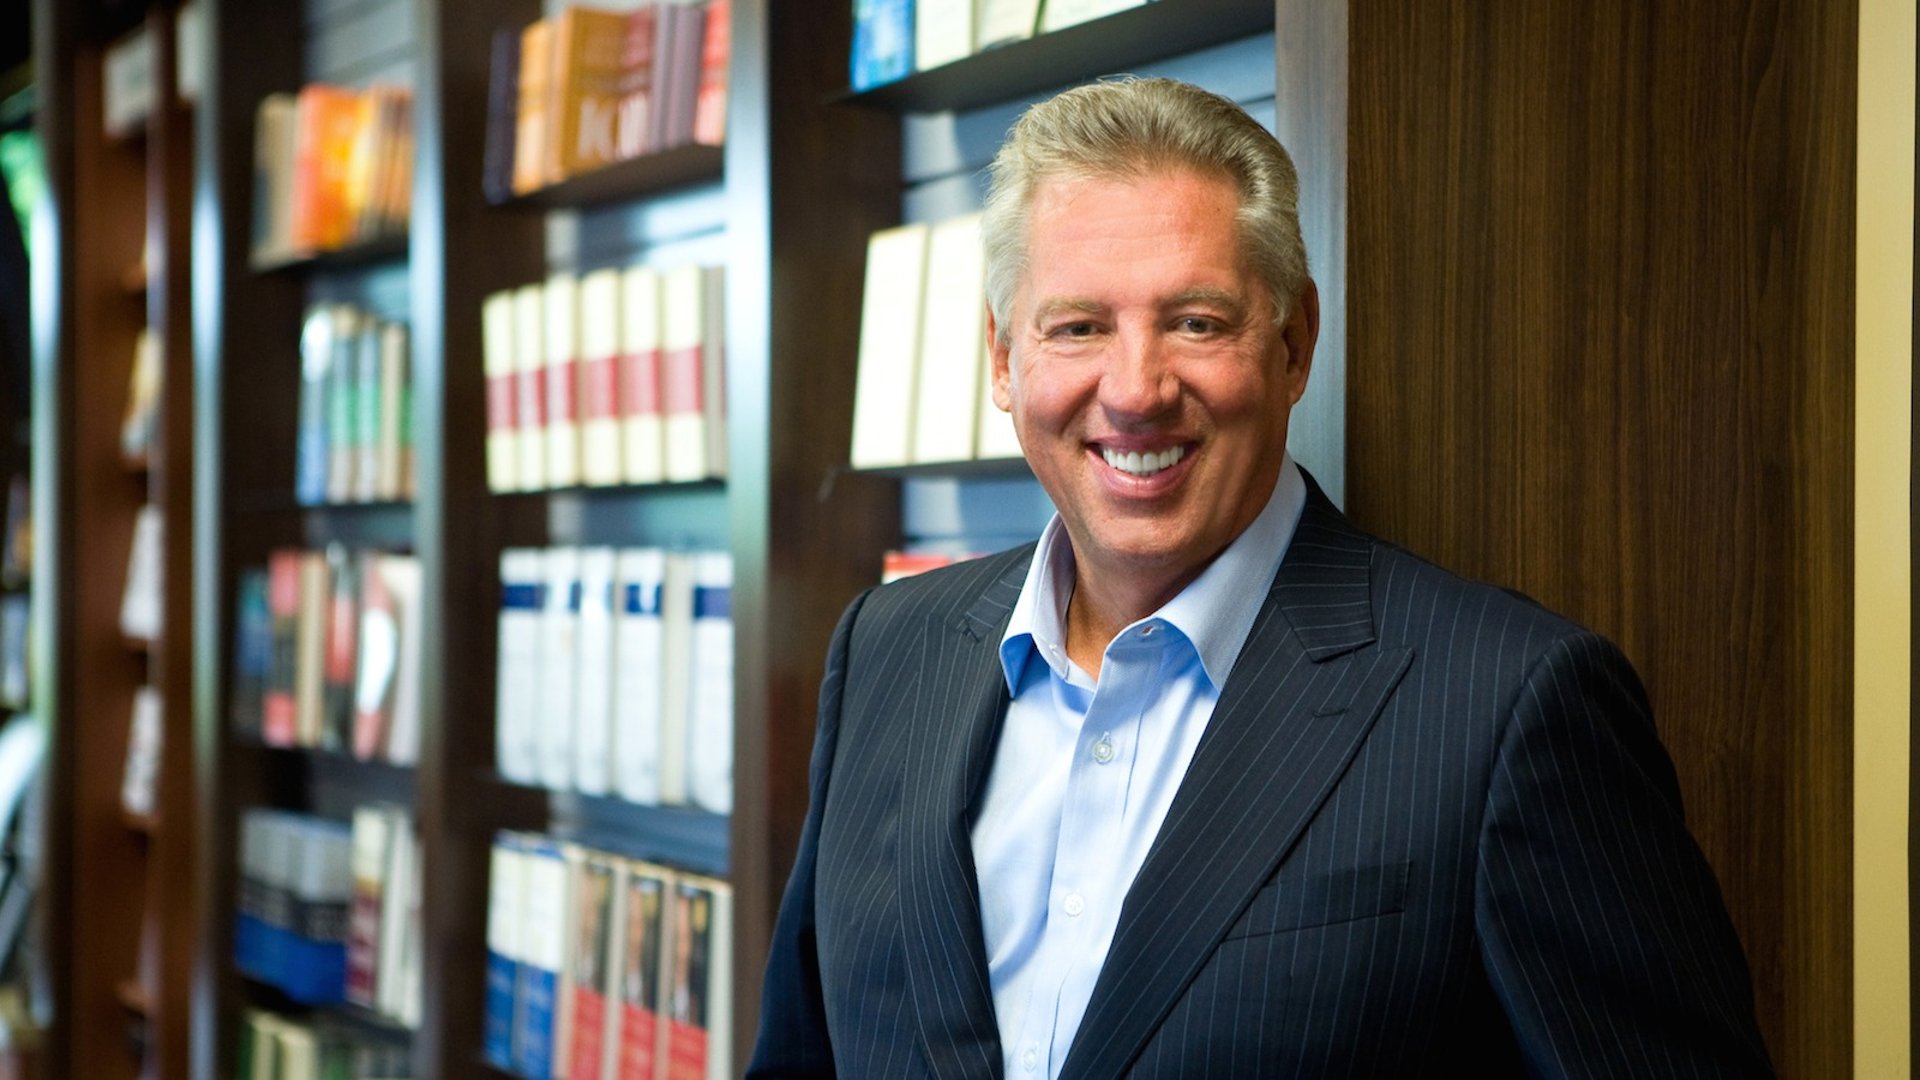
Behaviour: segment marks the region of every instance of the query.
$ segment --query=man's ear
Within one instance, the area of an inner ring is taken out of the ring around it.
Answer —
[[[1289,404],[1297,403],[1304,394],[1320,329],[1320,309],[1317,287],[1311,279],[1306,279],[1280,332],[1284,367],[1282,377],[1287,386]]]
[[[986,312],[986,331],[990,352],[992,398],[995,405],[1004,412],[1012,412],[1010,353],[1010,344],[1002,340],[994,313],[989,305]]]

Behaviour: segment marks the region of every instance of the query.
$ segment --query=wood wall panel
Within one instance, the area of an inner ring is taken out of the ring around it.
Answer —
[[[1848,3],[1587,4],[1564,0],[1478,4],[1351,1],[1349,156],[1348,508],[1360,523],[1458,571],[1512,585],[1616,639],[1640,669],[1681,776],[1691,823],[1720,879],[1753,967],[1760,1020],[1784,1076],[1845,1075],[1850,1061],[1852,270],[1856,10]]]

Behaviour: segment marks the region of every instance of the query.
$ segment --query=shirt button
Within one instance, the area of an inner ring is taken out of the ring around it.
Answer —
[[[1115,748],[1108,735],[1103,734],[1092,748],[1092,756],[1096,762],[1103,765],[1112,762],[1115,756]]]
[[[1030,1047],[1024,1051],[1022,1058],[1022,1063],[1024,1068],[1028,1071],[1033,1071],[1037,1069],[1039,1062],[1039,1055],[1037,1049]]]
[[[1152,625],[1147,625],[1141,629],[1140,636],[1144,638],[1153,636],[1156,630],[1156,626]]]
[[[1066,914],[1071,917],[1077,917],[1081,915],[1085,908],[1084,898],[1078,892],[1072,892],[1065,896],[1063,906]]]

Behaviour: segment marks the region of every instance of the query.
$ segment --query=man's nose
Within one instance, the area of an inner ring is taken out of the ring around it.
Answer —
[[[1145,330],[1131,330],[1118,333],[1101,385],[1100,402],[1115,419],[1135,420],[1150,419],[1172,408],[1179,396],[1179,387],[1165,344],[1158,335]]]

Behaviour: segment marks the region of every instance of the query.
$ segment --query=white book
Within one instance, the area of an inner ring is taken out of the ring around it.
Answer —
[[[596,796],[609,794],[612,779],[615,577],[617,554],[612,547],[593,547],[581,549],[578,562],[580,595],[577,628],[575,689],[576,693],[573,782],[579,791]]]
[[[487,469],[489,490],[500,492],[515,490],[519,485],[516,478],[517,438],[517,382],[514,323],[514,293],[508,289],[488,296],[483,304],[483,350],[486,381]]]
[[[518,490],[537,490],[547,486],[546,455],[546,418],[545,341],[543,287],[539,283],[522,286],[514,292],[512,325],[517,382],[515,440],[516,446],[515,476]]]
[[[420,873],[418,842],[411,817],[400,807],[386,807],[387,827],[391,838],[387,850],[380,920],[378,976],[376,980],[376,1009],[397,1019],[407,1020],[412,1010],[411,993],[413,934],[410,924],[419,901]]]
[[[1029,38],[1034,34],[1042,0],[977,0],[975,47],[977,51]]]
[[[122,633],[137,640],[150,641],[160,637],[163,616],[164,518],[158,506],[146,503],[137,511],[129,553],[127,574],[119,620]]]
[[[526,884],[521,961],[516,992],[515,1050],[516,1070],[524,1075],[545,1075],[550,1071],[556,1032],[559,983],[568,936],[570,903],[566,860],[558,844],[543,838],[531,838],[527,844],[524,868]]]
[[[542,605],[541,555],[531,549],[506,549],[501,556],[502,604],[499,614],[496,713],[496,744],[497,768],[502,777],[517,784],[538,784],[540,773],[538,707],[540,702],[539,669],[541,655]]]
[[[722,268],[688,265],[666,272],[662,282],[662,405],[664,417],[665,480],[693,481],[726,475],[723,417]]]
[[[151,686],[142,685],[135,692],[132,706],[128,746],[124,766],[121,799],[123,808],[130,814],[145,817],[154,814],[160,755],[163,741],[162,703],[159,693]]]
[[[540,648],[540,694],[536,714],[539,718],[539,782],[551,790],[572,788],[573,752],[577,714],[578,623],[580,603],[580,554],[577,548],[553,547],[542,553],[545,585]]]
[[[689,684],[687,787],[691,804],[720,815],[731,812],[733,801],[733,688],[734,632],[731,617],[732,559],[727,552],[702,552],[692,557],[693,598]]]
[[[486,941],[487,953],[486,987],[483,1010],[483,1052],[486,1062],[504,1071],[513,1069],[514,998],[522,952],[521,940],[525,925],[523,906],[525,890],[524,839],[520,834],[502,831],[495,837],[490,856]]]
[[[916,462],[952,462],[974,457],[981,367],[985,364],[984,268],[980,214],[974,213],[936,223],[930,229],[927,260],[926,300],[919,348],[912,460]]]
[[[389,929],[384,925],[387,897],[394,884],[389,876],[392,847],[395,842],[395,822],[387,806],[363,803],[352,811],[352,869],[354,892],[349,921],[345,986],[345,999],[367,1009],[377,1009],[385,989],[380,980],[387,973],[382,966],[382,937]]]
[[[418,556],[387,554],[377,560],[378,572],[383,575],[387,591],[392,601],[398,626],[398,654],[395,671],[392,713],[388,723],[385,758],[394,765],[412,765],[418,762],[421,734],[420,712],[422,647],[421,568]]]
[[[633,484],[659,483],[665,479],[665,445],[662,388],[661,288],[659,274],[646,266],[632,266],[622,274],[620,324],[621,340],[619,409],[621,417],[624,481]]]
[[[1041,32],[1046,33],[1052,32],[1141,5],[1148,0],[1045,0],[1041,16]]]
[[[1023,457],[1023,452],[1011,414],[1001,409],[993,400],[992,381],[993,377],[990,344],[989,353],[982,363],[978,402],[978,427],[976,439],[976,457],[983,460],[997,460]]]
[[[544,289],[544,321],[546,388],[546,486],[553,488],[571,487],[580,484],[579,343],[579,302],[577,280],[571,272],[550,275]]]
[[[914,68],[922,71],[941,66],[966,57],[974,51],[974,0],[916,0],[913,11],[915,40],[914,55]]]
[[[684,806],[689,800],[687,769],[693,627],[694,582],[692,556],[684,553],[666,554],[661,601],[662,646],[661,711],[658,770],[660,803]]]
[[[153,37],[143,24],[107,48],[102,62],[103,108],[103,129],[113,138],[124,138],[140,131],[146,123],[155,97],[154,82],[156,63]]]
[[[929,231],[925,224],[910,224],[873,233],[868,242],[850,462],[860,468],[904,465],[910,460],[915,399],[916,352],[919,340]]]
[[[666,553],[656,548],[630,548],[619,551],[616,566],[616,621],[615,634],[613,758],[615,763],[614,784],[620,797],[643,805],[661,802],[659,767],[663,670],[663,635],[661,605]]]
[[[377,424],[375,497],[385,500],[397,500],[410,497],[410,458],[413,452],[404,436],[414,428],[407,414],[412,408],[410,385],[409,334],[405,324],[388,322],[381,327],[379,340],[381,388]]]
[[[580,387],[581,481],[590,486],[607,486],[622,483],[624,466],[621,442],[622,429],[618,389],[621,342],[620,310],[621,275],[618,269],[606,268],[585,275],[580,282],[580,324],[579,347]]]

